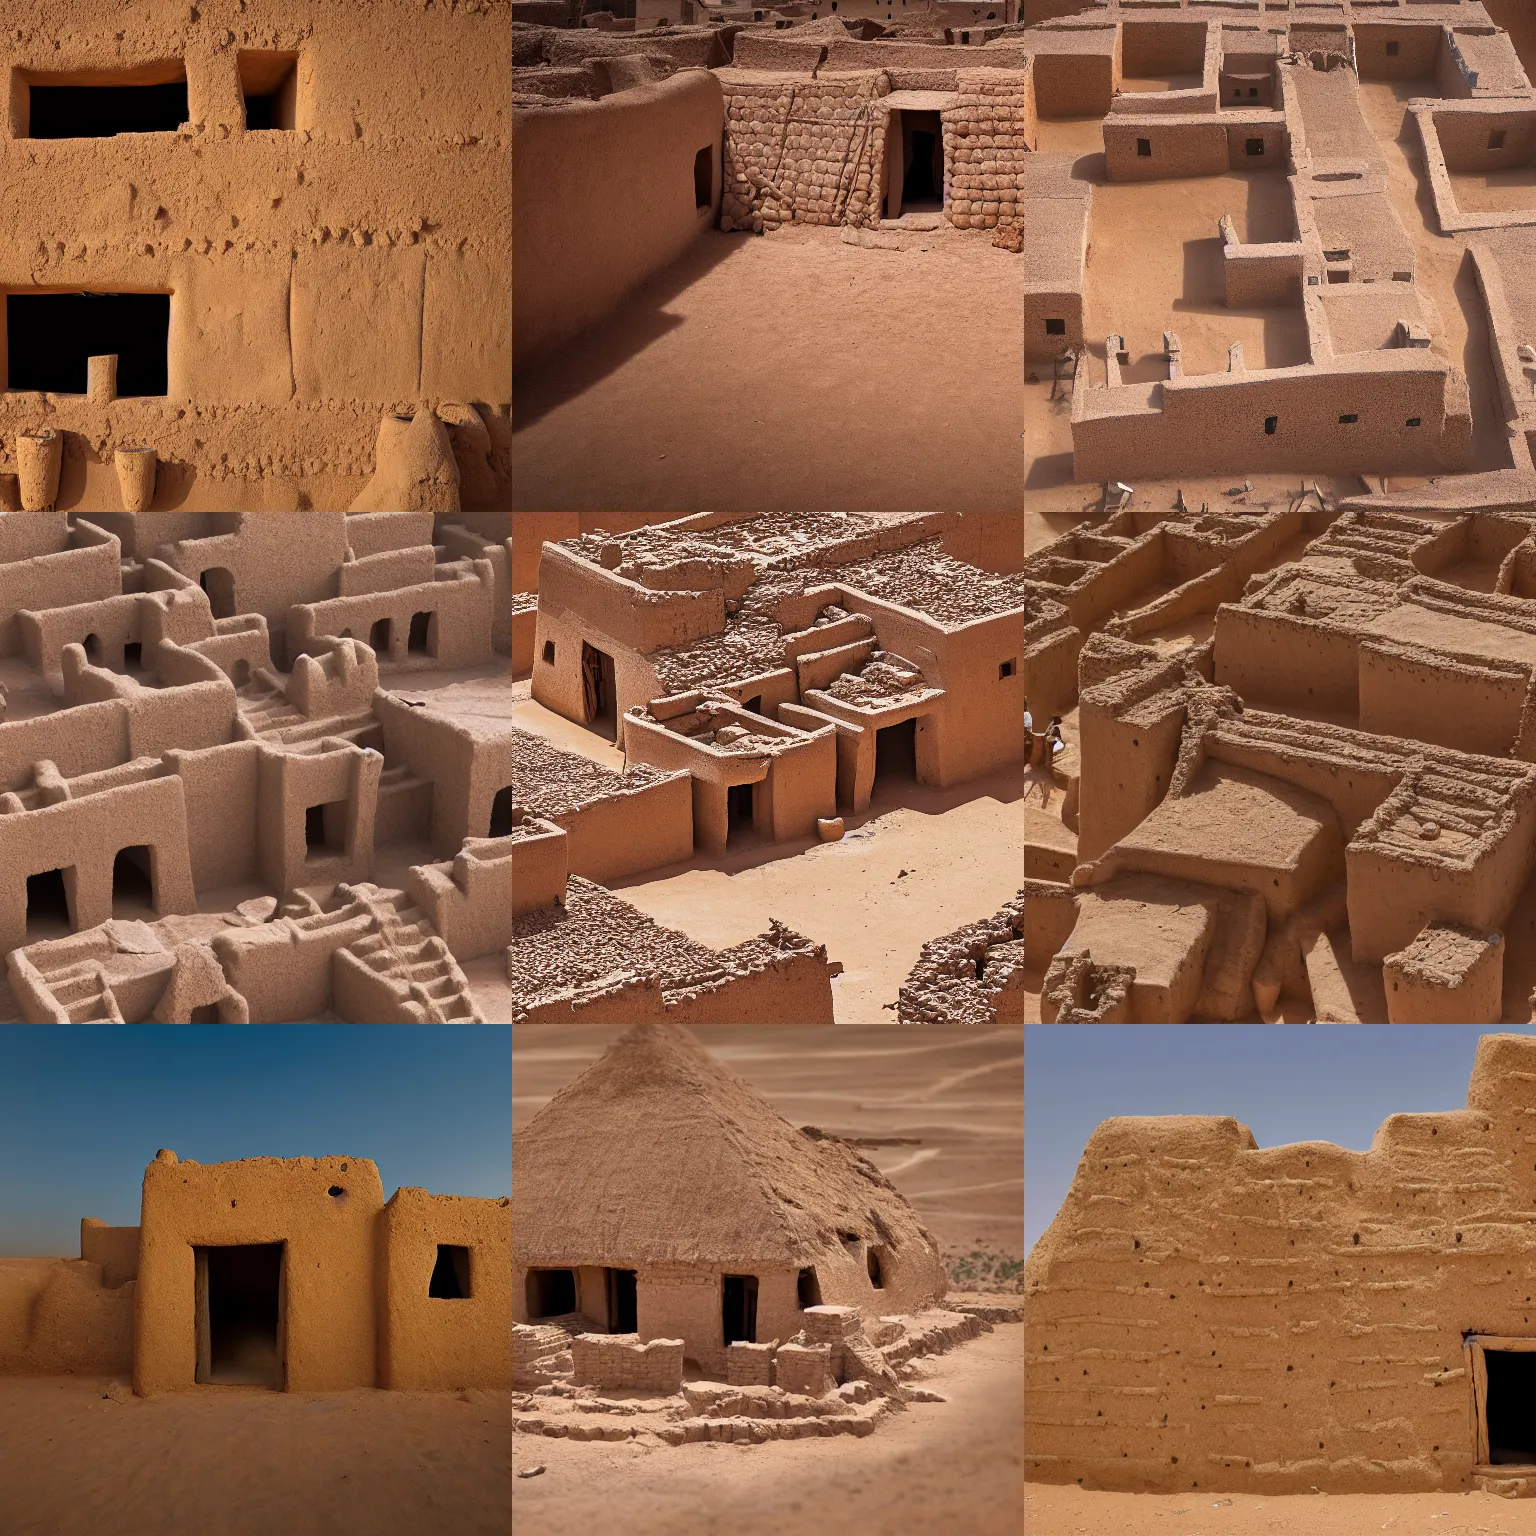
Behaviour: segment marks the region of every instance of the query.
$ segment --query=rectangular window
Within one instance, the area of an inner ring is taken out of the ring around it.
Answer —
[[[1407,418],[1406,425],[1409,428],[1420,428],[1423,420],[1419,417]]]
[[[7,388],[11,391],[34,390],[60,394],[86,394],[88,357],[116,354],[118,397],[164,397],[168,391],[169,293],[10,293],[6,295],[7,343]]]
[[[542,657],[544,664],[549,665],[554,665],[556,658],[556,649],[554,641],[546,641],[543,648]]]
[[[470,1261],[470,1251],[467,1246],[438,1244],[435,1264],[429,1283],[429,1297],[439,1299],[468,1299],[472,1296]]]
[[[1062,336],[1066,335],[1066,324],[1063,318],[1047,318],[1045,322],[1046,334]]]
[[[1354,424],[1358,423],[1359,418],[1357,413],[1348,413],[1339,415],[1339,424]]]
[[[242,51],[236,55],[247,131],[292,130],[299,126],[297,106],[298,54],[289,52]]]
[[[1152,153],[1151,141],[1146,138],[1138,138],[1137,143],[1137,154],[1141,157],[1150,157]]]
[[[310,861],[327,858],[345,851],[347,800],[308,806],[305,813],[306,857]]]
[[[1390,57],[1395,57],[1399,55],[1400,51],[1400,44],[1396,41],[1390,41],[1386,43],[1386,54]]]
[[[1350,260],[1351,251],[1347,248],[1324,251],[1325,260],[1329,262],[1344,262]]]
[[[1001,663],[999,669],[999,680],[1005,680],[1016,675],[1017,669],[1017,659],[1010,659]]]
[[[1248,156],[1262,156],[1264,152],[1264,141],[1260,138],[1249,138],[1246,142],[1246,152]]]
[[[1278,417],[1272,415],[1266,417],[1264,423],[1264,431],[1266,435],[1275,435],[1277,431]]]
[[[128,133],[174,133],[189,117],[185,68],[182,60],[169,60],[132,70],[58,73],[17,71],[13,94],[13,133],[15,137],[41,139],[108,137]]]

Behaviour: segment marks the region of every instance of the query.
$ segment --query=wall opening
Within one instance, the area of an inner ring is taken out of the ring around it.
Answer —
[[[112,874],[112,905],[114,918],[153,920],[157,914],[154,894],[152,853],[149,845],[134,845],[120,850],[115,856]]]
[[[556,658],[556,647],[554,641],[545,641],[543,648],[543,662],[547,665],[554,665]]]
[[[696,208],[702,209],[712,207],[712,192],[713,166],[712,146],[706,146],[698,150],[694,158],[693,175]]]
[[[816,1270],[813,1266],[800,1269],[797,1280],[797,1294],[798,1304],[801,1310],[823,1304]]]
[[[611,656],[584,642],[582,648],[582,672],[584,715],[585,721],[590,724],[610,720],[616,725],[616,695],[614,662]]]
[[[526,1311],[530,1320],[567,1315],[576,1312],[576,1290],[574,1271],[568,1269],[529,1269],[525,1284]]]
[[[135,671],[142,670],[142,642],[127,642],[124,647],[124,670]]]
[[[410,622],[408,636],[408,652],[421,655],[435,654],[436,647],[432,643],[434,614],[430,612],[419,612],[412,615]]]
[[[232,681],[237,688],[245,687],[250,681],[251,670],[249,661],[243,658],[235,660]]]
[[[1046,318],[1045,323],[1045,331],[1047,335],[1062,336],[1066,335],[1066,323],[1064,318]]]
[[[723,1339],[726,1346],[738,1341],[756,1343],[758,1277],[725,1275],[722,1279],[722,1317]]]
[[[197,1379],[198,1383],[257,1385],[281,1390],[283,1367],[281,1344],[281,1294],[284,1247],[282,1243],[255,1245],[195,1247],[196,1275]]]
[[[1264,421],[1264,431],[1266,435],[1275,435],[1277,430],[1278,417],[1274,416],[1267,416]]]
[[[1344,413],[1339,416],[1339,424],[1357,424],[1359,420],[1358,413]]]
[[[236,613],[234,580],[232,572],[228,568],[216,567],[202,571],[199,576],[199,585],[208,596],[213,617],[217,619],[233,617]]]
[[[728,809],[728,841],[752,831],[754,823],[753,784],[731,785],[727,793]]]
[[[1492,151],[1503,150],[1506,146],[1506,130],[1502,129],[1490,131],[1488,139],[1488,149]]]
[[[613,1334],[638,1333],[637,1306],[637,1273],[632,1270],[609,1268],[605,1272],[607,1297],[608,1331]]]
[[[67,935],[73,931],[64,869],[58,868],[27,876],[26,884],[26,928],[28,941]]]
[[[936,111],[913,111],[901,110],[903,180],[901,203],[903,211],[942,210],[944,197],[943,135],[940,114]]]
[[[866,1247],[866,1262],[868,1275],[873,1287],[877,1289],[884,1289],[884,1269],[879,1251],[873,1247]]]
[[[1386,44],[1386,56],[1395,57],[1400,55],[1400,44],[1396,41],[1388,41]]]
[[[247,130],[294,130],[297,126],[297,54],[289,52],[243,51],[237,52],[237,62]]]
[[[191,1010],[188,1021],[190,1023],[220,1023],[218,1004],[205,1004]]]
[[[762,695],[757,695],[745,701],[742,707],[746,710],[760,715],[763,714],[762,701]]]
[[[86,659],[91,665],[101,666],[101,644],[98,636],[93,633],[87,635],[82,643]]]
[[[1246,143],[1246,154],[1251,157],[1262,156],[1265,152],[1263,138],[1247,138]]]
[[[111,137],[121,133],[175,132],[189,117],[187,86],[184,64],[177,60],[147,69],[163,77],[153,83],[128,81],[119,76],[21,74],[21,82],[26,88],[26,125],[18,125],[18,136],[43,139]]]
[[[1486,1427],[1490,1461],[1495,1464],[1536,1464],[1536,1351],[1484,1349],[1483,1356],[1486,1373]]]
[[[117,392],[120,397],[164,397],[167,392],[170,293],[10,293],[6,295],[7,343],[7,388],[11,391],[41,391],[62,394],[85,394],[87,387],[87,359],[92,356],[117,355]]]
[[[462,1245],[438,1244],[436,1258],[429,1284],[429,1297],[439,1299],[468,1299],[472,1297],[469,1247]]]
[[[370,630],[369,644],[378,656],[387,655],[391,643],[392,621],[387,617],[374,622]]]
[[[1151,157],[1152,151],[1151,141],[1147,138],[1137,138],[1137,153],[1139,157]]]
[[[488,831],[488,837],[506,837],[511,835],[511,786],[507,785],[497,790],[493,796]]]
[[[1017,669],[1017,658],[1000,662],[999,671],[999,680],[1005,680],[1016,675]]]
[[[877,731],[875,782],[893,779],[916,780],[916,718],[894,725]]]
[[[345,851],[345,829],[347,802],[344,800],[307,806],[305,815],[306,860],[315,860],[326,858]]]

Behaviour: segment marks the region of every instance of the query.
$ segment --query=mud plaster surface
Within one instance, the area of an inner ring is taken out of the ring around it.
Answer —
[[[508,1536],[510,1401],[508,1394],[483,1389],[459,1394],[365,1391],[312,1396],[223,1386],[139,1400],[123,1378],[0,1377],[0,1530],[53,1536],[195,1536],[215,1530],[223,1536],[417,1536],[426,1531],[453,1531],[459,1536]]]
[[[1017,510],[1021,499],[1020,415],[1022,262],[981,236],[958,231],[896,235],[901,250],[844,244],[840,231],[806,227],[759,238],[708,232],[674,265],[627,298],[614,314],[544,367],[518,376],[512,452],[515,507],[541,508]]]
[[[517,1536],[563,1536],[570,1531],[609,1529],[614,1508],[624,1509],[624,1536],[787,1536],[858,1532],[860,1536],[1018,1536],[1022,1517],[1022,1328],[1001,1325],[948,1354],[915,1362],[914,1382],[947,1398],[943,1404],[918,1404],[886,1421],[874,1436],[771,1442],[760,1447],[707,1443],[670,1447],[637,1441],[585,1443],[518,1435],[513,1446],[514,1471],[543,1465],[541,1476],[513,1479],[513,1511]]]

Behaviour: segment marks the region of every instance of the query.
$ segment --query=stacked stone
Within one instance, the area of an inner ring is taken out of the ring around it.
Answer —
[[[727,1383],[737,1386],[760,1386],[767,1387],[772,1385],[774,1346],[768,1343],[760,1344],[738,1341],[730,1344],[726,1351]]]
[[[829,1346],[829,1370],[835,1380],[843,1380],[845,1351],[854,1342],[863,1339],[862,1315],[857,1307],[825,1304],[804,1309],[801,1316],[804,1334],[809,1343]]]
[[[570,1336],[561,1328],[550,1325],[531,1325],[513,1324],[513,1377],[515,1386],[530,1388],[543,1384],[569,1360],[566,1353],[570,1345]]]
[[[883,69],[822,77],[745,78],[722,75],[726,104],[721,228],[770,231],[790,222],[829,225],[873,226],[879,222],[884,116],[872,105],[890,92],[889,80]]]
[[[1021,71],[973,70],[958,72],[959,101],[943,111],[947,215],[956,228],[1023,228],[1023,161],[1026,155],[1025,98],[1026,77]]]
[[[813,1398],[821,1398],[829,1391],[831,1383],[831,1347],[827,1343],[802,1346],[787,1343],[779,1348],[776,1361],[779,1386],[783,1391]]]
[[[581,1334],[572,1338],[572,1349],[575,1381],[579,1384],[647,1392],[676,1392],[682,1384],[684,1341],[656,1339],[641,1345],[636,1334],[615,1335]]]

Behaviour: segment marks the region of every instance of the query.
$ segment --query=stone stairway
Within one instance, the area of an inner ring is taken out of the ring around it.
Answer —
[[[467,979],[424,912],[403,892],[372,891],[367,898],[378,924],[374,930],[347,947],[358,961],[389,982],[402,1002],[415,1003],[425,1015],[423,1022],[442,1023],[484,1022],[470,995]]]
[[[67,1012],[69,1023],[125,1023],[100,965],[95,959],[76,960],[55,971],[42,973],[54,1000]]]

